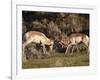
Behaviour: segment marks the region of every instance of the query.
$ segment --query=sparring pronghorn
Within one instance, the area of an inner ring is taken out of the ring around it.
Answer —
[[[77,48],[78,49],[77,45],[81,42],[85,44],[86,45],[88,49],[88,54],[89,52],[89,38],[86,34],[78,33],[72,33],[72,34],[68,36],[62,37],[60,43],[60,44],[63,46],[61,47],[66,46],[66,49],[65,54],[67,54],[69,49],[70,49],[72,45],[75,45]]]
[[[32,42],[37,44],[41,44],[43,48],[43,54],[47,54],[46,53],[45,45],[49,46],[49,49],[52,50],[54,42],[52,42],[54,41],[46,37],[43,33],[35,31],[30,31],[26,33],[24,37],[25,37],[25,42],[23,44],[23,57],[25,60],[26,56],[24,53],[24,48],[29,44]]]

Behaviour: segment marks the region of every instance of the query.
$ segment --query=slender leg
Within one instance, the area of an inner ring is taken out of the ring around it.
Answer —
[[[68,45],[65,52],[66,55],[68,52]]]
[[[46,54],[46,49],[44,44],[42,42],[43,50],[43,54]]]
[[[79,53],[78,45],[79,44],[75,44],[77,50]]]
[[[50,46],[50,51],[52,51],[53,47],[53,45]]]
[[[85,43],[84,41],[85,46],[86,44],[87,50],[87,54],[91,53],[90,52],[89,43]]]
[[[72,55],[75,49],[75,46],[77,45],[72,44],[71,43],[70,48],[72,48],[72,50],[71,55]]]
[[[68,51],[72,45],[73,44],[69,44],[66,49],[65,54],[68,54]]]
[[[72,52],[71,53],[75,52],[74,51],[75,47],[73,44],[72,48]]]

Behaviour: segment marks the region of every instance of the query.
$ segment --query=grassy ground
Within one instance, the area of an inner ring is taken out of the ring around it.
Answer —
[[[53,53],[55,54],[51,53],[53,54],[49,57],[39,59],[35,58],[30,60],[26,60],[28,61],[22,63],[22,67],[23,69],[34,68],[41,68],[56,67],[67,67],[71,66],[69,67],[74,66],[89,66],[89,55],[87,55],[85,51],[83,52],[74,53],[71,55],[66,55],[63,53]]]

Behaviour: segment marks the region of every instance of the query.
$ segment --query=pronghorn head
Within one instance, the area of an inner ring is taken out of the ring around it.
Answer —
[[[69,37],[66,36],[66,37],[61,38],[60,42],[59,43],[61,46],[63,48],[67,46],[68,46],[68,45],[70,42]]]

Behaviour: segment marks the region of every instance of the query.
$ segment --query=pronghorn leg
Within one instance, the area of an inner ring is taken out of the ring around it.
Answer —
[[[49,56],[52,52],[53,48],[53,44],[49,46]]]
[[[75,49],[75,45],[72,46],[71,54],[73,54],[73,53]]]
[[[43,54],[46,54],[46,49],[44,44],[42,42],[43,50]]]
[[[87,49],[87,54],[91,53],[90,52],[89,43],[85,43],[84,41],[84,43],[87,48],[86,51]]]
[[[65,54],[68,54],[68,51],[72,45],[71,43],[70,45],[68,45],[66,49]]]
[[[65,52],[66,55],[68,52],[68,45]]]
[[[69,47],[72,48],[71,53],[72,54],[73,54],[75,49],[79,50],[78,49],[78,48],[76,44],[73,44]]]
[[[78,44],[75,44],[75,46],[78,53],[79,51]]]
[[[53,47],[53,45],[50,46],[50,51],[52,51]]]

